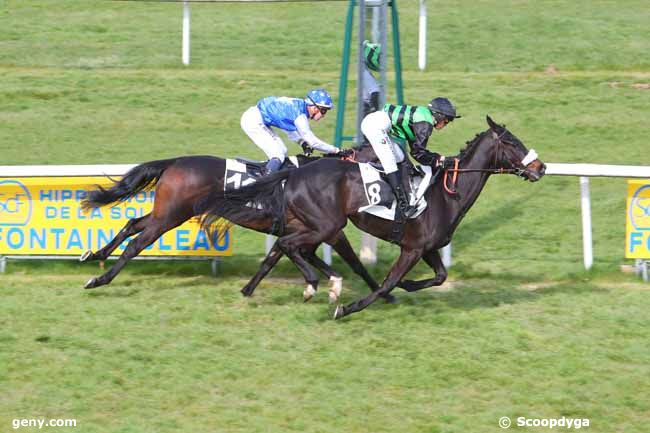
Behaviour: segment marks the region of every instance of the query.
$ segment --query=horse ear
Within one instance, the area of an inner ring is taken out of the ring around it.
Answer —
[[[486,120],[488,124],[492,130],[496,130],[500,129],[499,125],[495,123],[489,115],[486,115]]]

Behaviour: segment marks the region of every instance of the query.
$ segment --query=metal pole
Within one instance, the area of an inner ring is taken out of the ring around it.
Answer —
[[[189,65],[190,59],[190,9],[189,2],[186,0],[183,3],[183,9],[182,32],[182,61],[184,65]]]
[[[380,37],[379,41],[381,45],[381,50],[382,54],[380,58],[380,108],[386,103],[387,75],[387,56],[388,52],[387,47],[387,28],[388,6],[387,1],[382,1],[380,8]]]
[[[217,277],[218,273],[218,266],[219,264],[218,259],[215,258],[211,260],[211,267],[212,275],[213,277]]]
[[[6,269],[6,264],[7,258],[3,256],[0,256],[0,273],[5,273]]]
[[[445,246],[441,249],[443,266],[444,264],[445,268],[447,268],[451,267],[452,263],[452,249],[451,242]]]
[[[323,258],[324,262],[331,266],[332,262],[332,249],[330,245],[325,243],[324,245],[323,243]]]
[[[581,198],[582,217],[583,235],[583,256],[585,269],[589,270],[593,264],[592,233],[589,185],[589,178],[581,176],[580,178]]]
[[[371,18],[371,36],[370,38],[371,42],[375,43],[380,40],[381,36],[381,8],[372,7],[371,10],[372,13]],[[369,6],[375,6],[374,4]]]
[[[388,5],[387,0],[376,0],[371,3],[372,7],[372,43],[380,43],[382,54],[380,57],[380,77],[379,81],[380,93],[380,107],[384,105],[386,101],[386,92],[387,38],[387,11]],[[364,264],[376,264],[377,260],[377,239],[367,233],[363,232],[361,240],[360,259]],[[360,99],[359,103],[361,106],[362,102]]]
[[[361,247],[359,257],[361,261],[365,264],[375,264],[377,261],[377,239],[371,235],[367,233],[363,232],[362,237]]]
[[[358,145],[362,143],[362,136],[360,127],[364,112],[363,109],[363,83],[364,61],[363,41],[365,40],[365,16],[366,0],[359,0],[359,17],[358,40],[358,49],[357,92],[357,111],[356,134],[356,144]]]
[[[401,68],[401,51],[400,47],[399,24],[397,5],[397,0],[392,0],[391,3],[392,8],[391,10],[393,37],[393,48],[394,56],[395,74],[396,96],[398,105],[402,105],[404,104]]]
[[[426,37],[427,15],[427,11],[426,7],[425,0],[420,0],[419,17],[419,42],[418,63],[419,69],[423,71],[426,66]]]
[[[353,25],[354,9],[356,0],[350,0],[348,10],[346,21],[342,62],[339,83],[339,90],[336,120],[336,127],[334,141],[334,145],[340,148],[342,144],[347,88],[347,84],[349,68],[349,61],[351,41],[351,36]]]
[[[265,255],[268,255],[272,248],[274,244],[276,239],[275,236],[268,234],[266,235],[265,246]]]

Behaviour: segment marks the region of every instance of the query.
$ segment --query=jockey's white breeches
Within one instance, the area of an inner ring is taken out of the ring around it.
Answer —
[[[370,143],[375,153],[379,159],[386,173],[391,173],[397,171],[397,163],[402,162],[405,156],[401,148],[398,144],[392,142],[388,134],[391,129],[391,121],[387,113],[383,111],[377,111],[367,115],[361,122],[361,131]]]
[[[257,106],[252,106],[242,114],[240,123],[243,130],[249,137],[266,155],[268,159],[277,158],[284,161],[288,152],[287,148],[282,140],[270,127],[265,125],[260,112]]]

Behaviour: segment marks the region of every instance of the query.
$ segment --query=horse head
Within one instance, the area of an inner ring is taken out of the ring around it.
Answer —
[[[544,174],[547,166],[539,159],[537,154],[534,149],[528,150],[522,142],[503,125],[499,125],[490,118],[490,116],[485,116],[490,129],[491,137],[495,146],[494,153],[495,168],[511,171],[523,178],[532,182],[538,181]]]

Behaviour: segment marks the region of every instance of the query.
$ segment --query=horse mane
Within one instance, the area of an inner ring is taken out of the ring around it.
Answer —
[[[478,143],[480,143],[484,136],[492,130],[489,129],[477,134],[473,139],[466,142],[466,146],[460,149],[459,152],[458,157],[461,161],[465,158],[474,153],[477,147]]]

